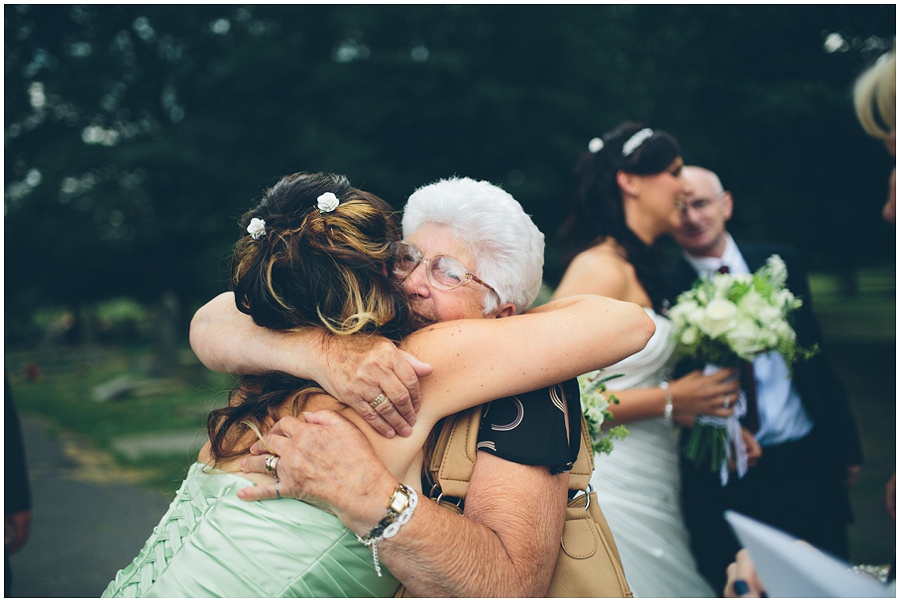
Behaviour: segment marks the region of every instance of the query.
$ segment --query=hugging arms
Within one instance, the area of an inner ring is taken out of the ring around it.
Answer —
[[[567,483],[566,474],[552,475],[546,466],[527,466],[479,451],[467,498],[465,517],[442,511],[423,495],[412,519],[394,538],[379,543],[379,559],[415,596],[542,596],[548,587],[563,525]],[[501,320],[474,320],[429,326],[454,333],[410,346],[420,358],[445,357],[450,345],[459,344],[456,367],[435,361],[435,373],[422,379],[421,391],[450,389],[461,384],[442,379],[441,373],[494,371],[494,397],[528,390],[614,362],[644,346],[653,329],[642,310],[633,305],[590,296],[566,300]],[[289,334],[260,329],[236,309],[228,292],[201,308],[192,322],[191,341],[199,357],[212,369],[251,373],[278,370],[316,378],[333,394],[342,394],[325,384],[345,380],[341,386],[357,389],[348,395],[363,400],[374,398],[371,380],[346,380],[356,373],[377,374],[377,391],[396,390],[396,382],[412,382],[407,371],[393,369],[407,361],[403,351],[372,337],[349,345],[315,328]],[[373,448],[404,444],[404,438],[368,440],[359,429],[333,412],[318,412],[303,419],[283,418],[265,439],[268,446],[282,458],[278,469],[282,495],[304,499],[333,511],[354,533],[365,534],[378,522],[398,480]],[[482,330],[482,349],[463,349],[461,324]],[[542,343],[526,353],[514,331],[524,319],[530,335]],[[274,497],[273,485],[242,491],[244,500]],[[541,320],[541,314],[555,314],[569,311],[568,325]],[[335,367],[336,352],[342,360],[349,358],[362,368]],[[244,462],[251,470],[262,471],[263,458],[259,456]],[[504,349],[504,341],[521,349]],[[420,414],[418,421],[434,421]],[[377,351],[363,350],[373,343]]]

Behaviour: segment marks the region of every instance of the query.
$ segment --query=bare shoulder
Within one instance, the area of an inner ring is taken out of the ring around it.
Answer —
[[[633,267],[612,246],[601,244],[586,250],[576,256],[569,265],[555,293],[554,299],[578,294],[596,294],[619,299],[624,298],[634,277]]]

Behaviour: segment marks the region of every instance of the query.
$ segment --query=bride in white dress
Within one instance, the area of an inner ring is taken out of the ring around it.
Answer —
[[[627,579],[636,597],[709,597],[717,595],[696,570],[682,516],[676,423],[690,426],[699,413],[727,417],[734,409],[722,407],[725,394],[735,395],[738,387],[729,369],[705,377],[698,371],[669,382],[674,345],[670,321],[664,316],[666,284],[650,245],[680,225],[683,198],[691,189],[681,174],[683,163],[678,142],[668,134],[628,122],[602,137],[591,140],[590,149],[576,164],[573,194],[574,209],[563,229],[575,253],[553,298],[582,294],[598,294],[640,304],[657,325],[657,331],[644,350],[603,371],[605,375],[622,375],[606,383],[621,402],[612,408],[616,425],[625,424],[631,433],[623,440],[616,440],[611,455],[596,455],[592,483],[615,539]]]

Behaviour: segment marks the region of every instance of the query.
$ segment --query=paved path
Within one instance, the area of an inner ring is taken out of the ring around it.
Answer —
[[[173,495],[130,484],[94,466],[75,460],[71,451],[78,448],[72,439],[52,437],[43,423],[22,415],[22,425],[31,482],[33,503],[31,536],[26,546],[11,558],[14,597],[99,597],[117,571],[131,562],[168,507]]]

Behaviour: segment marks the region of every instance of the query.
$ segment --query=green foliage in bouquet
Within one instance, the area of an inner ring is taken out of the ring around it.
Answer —
[[[782,355],[789,369],[798,361],[808,359],[818,351],[817,346],[807,350],[798,346],[795,332],[790,323],[790,314],[802,305],[802,300],[798,299],[784,286],[787,278],[786,266],[780,256],[774,254],[755,274],[715,274],[710,277],[699,279],[693,288],[681,294],[669,312],[677,338],[677,352],[680,356],[694,358],[708,364],[723,366],[737,366],[742,361],[752,362],[759,354],[776,351]]]
[[[604,377],[601,369],[578,377],[578,382],[580,387],[582,408],[591,439],[592,450],[596,453],[604,453],[608,454],[613,450],[613,439],[623,439],[630,433],[624,425],[614,426],[607,430],[602,429],[603,422],[612,422],[614,418],[613,412],[609,409],[610,405],[618,404],[619,400],[614,394],[607,392],[606,382],[622,375],[618,374]]]

